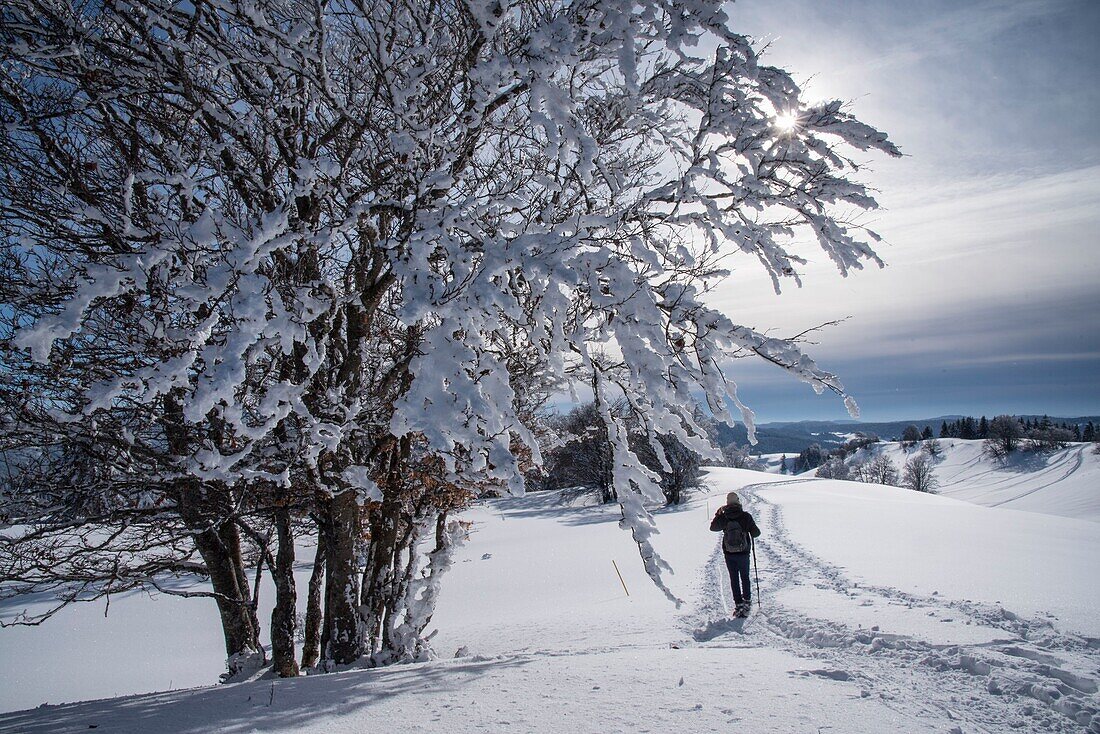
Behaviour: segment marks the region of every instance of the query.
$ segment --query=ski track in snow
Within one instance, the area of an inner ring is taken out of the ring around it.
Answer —
[[[1067,479],[1082,467],[1084,459],[1084,454],[1087,447],[1080,447],[1074,455],[1074,462],[1062,475],[1051,481],[1028,490],[1017,496],[990,504],[991,507],[998,507],[1018,500],[1033,494]]]
[[[1100,522],[1100,510],[1094,491],[1097,463],[1090,460],[1091,444],[1075,445],[1050,453],[1018,452],[1008,461],[993,460],[985,454],[979,442],[956,439],[943,439],[944,453],[935,459],[935,474],[940,483],[939,494],[986,506],[1010,508]],[[905,450],[897,442],[887,442],[859,454],[864,459],[880,454],[888,456],[899,466],[913,456],[913,450]],[[1053,506],[1045,505],[1043,498],[1055,499]]]
[[[853,582],[841,571],[793,541],[784,523],[782,508],[761,496],[760,489],[816,481],[812,478],[744,485],[737,490],[764,532],[757,550],[761,588],[749,619],[731,619],[732,598],[721,548],[717,545],[699,585],[700,605],[684,614],[683,624],[697,646],[724,646],[733,641],[775,647],[821,662],[823,668],[798,673],[858,683],[861,697],[874,696],[916,723],[937,711],[958,724],[954,731],[1000,732],[1009,730],[1100,734],[1100,698],[1097,694],[1097,679],[1100,675],[1100,640],[1059,632],[1046,620],[1025,618],[997,605],[919,595],[892,588]],[[944,620],[997,630],[997,638],[985,643],[940,644],[874,627],[855,629],[836,620],[812,617],[775,601],[780,592],[806,586],[832,591],[863,605],[900,605]]]

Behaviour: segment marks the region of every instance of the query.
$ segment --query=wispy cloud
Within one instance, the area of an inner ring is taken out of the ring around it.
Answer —
[[[842,77],[856,74],[863,76],[917,66],[928,59],[958,56],[974,46],[998,37],[1006,31],[1049,16],[1054,12],[1068,7],[1069,3],[1053,3],[1048,0],[1002,1],[958,5],[924,15],[918,22],[896,23],[897,14],[891,14],[875,27],[875,34],[869,35],[866,28],[855,32],[864,42],[855,46],[865,48],[867,53],[847,57],[847,62],[830,70],[830,76]],[[911,7],[914,13],[919,12],[921,5],[914,3]]]
[[[953,364],[957,366],[977,365],[993,365],[1006,364],[1096,361],[1100,360],[1100,349],[1091,351],[1053,353],[1043,352],[1037,352],[989,355],[982,357],[974,357],[953,360]]]
[[[892,3],[858,0],[818,3],[807,0],[739,0],[733,10],[750,32],[777,33],[770,60],[812,79],[811,94],[852,99],[855,114],[886,129],[908,155],[900,160],[876,160],[863,174],[885,208],[861,220],[887,238],[877,250],[889,265],[840,278],[808,238],[801,253],[813,260],[803,271],[805,287],[774,296],[752,262],[733,262],[734,276],[713,294],[713,302],[737,321],[784,336],[843,316],[851,319],[823,333],[811,351],[825,367],[835,369],[873,415],[897,405],[944,399],[947,412],[967,411],[968,400],[992,410],[1014,410],[1023,400],[1042,413],[1042,399],[1057,400],[1082,412],[1100,411],[1100,256],[1100,141],[1091,122],[1100,117],[1099,65],[1100,4],[1090,0],[1037,0],[966,3],[938,0]],[[772,403],[786,413],[830,403],[806,398],[776,371],[736,367],[764,414]]]
[[[1094,257],[1100,236],[1100,166],[1048,175],[955,179],[936,192],[921,188],[898,193],[898,207],[879,214],[876,228],[888,238],[879,249],[889,266],[840,278],[822,255],[804,251],[815,260],[806,270],[806,286],[774,297],[752,264],[747,262],[713,295],[717,305],[744,322],[793,333],[819,322],[852,315],[852,320],[837,331],[887,333],[901,326],[911,332],[947,319],[963,328],[974,314],[988,312],[1014,318],[1057,318],[1057,313],[1039,313],[1038,306],[1071,300],[1100,302],[1100,258]],[[1100,324],[1084,324],[1084,331],[1100,330]],[[835,341],[834,334],[824,334],[826,343]],[[876,345],[868,343],[864,350],[871,354]]]

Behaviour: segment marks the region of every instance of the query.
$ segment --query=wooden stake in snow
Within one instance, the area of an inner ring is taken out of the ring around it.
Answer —
[[[629,597],[630,595],[626,585],[614,559],[613,558],[612,562],[616,572],[627,596]]]

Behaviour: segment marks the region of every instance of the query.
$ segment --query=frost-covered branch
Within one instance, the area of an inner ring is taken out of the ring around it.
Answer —
[[[292,526],[306,522],[324,541],[326,661],[343,664],[402,647],[382,622],[405,602],[417,524],[455,509],[487,486],[522,492],[524,470],[541,460],[532,418],[551,393],[604,372],[597,394],[613,451],[613,481],[647,571],[667,593],[646,502],[661,498],[652,477],[629,447],[626,426],[607,406],[625,395],[659,458],[661,435],[707,453],[692,407],[701,393],[718,420],[732,421],[731,404],[752,432],[753,413],[737,397],[735,355],[749,351],[816,388],[846,395],[840,383],[792,342],[768,337],[704,305],[728,255],[754,258],[777,290],[806,260],[791,243],[812,238],[843,274],[880,260],[849,213],[877,206],[856,178],[861,153],[899,154],[884,134],[857,120],[840,103],[806,104],[788,73],[763,64],[750,39],[733,31],[718,0],[637,3],[366,0],[349,4],[222,0],[92,4],[18,0],[5,6],[0,32],[0,260],[11,275],[0,287],[0,417],[18,467],[66,465],[65,481],[9,482],[28,518],[91,517],[97,504],[124,513],[156,505],[156,520],[183,530],[208,568],[232,659],[261,647],[241,547],[241,527],[276,528],[280,547],[266,563],[290,564]],[[294,589],[279,586],[280,645],[287,648]],[[793,130],[776,127],[779,113],[798,119]]]

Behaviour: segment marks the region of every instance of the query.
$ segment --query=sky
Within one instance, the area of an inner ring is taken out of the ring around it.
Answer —
[[[769,44],[765,62],[788,69],[802,85],[808,102],[831,98],[848,101],[857,117],[889,133],[905,157],[868,156],[861,179],[875,188],[881,208],[863,220],[886,240],[876,248],[887,264],[841,278],[820,250],[800,249],[809,259],[801,290],[790,284],[776,297],[767,278],[754,262],[729,260],[734,273],[715,290],[711,301],[738,322],[784,337],[828,321],[847,319],[820,332],[806,349],[822,367],[838,374],[860,405],[863,420],[894,420],[952,414],[1044,413],[1066,417],[1100,414],[1100,135],[1100,1],[1082,0],[965,2],[853,0],[739,0],[728,8],[734,29]],[[847,419],[842,402],[827,392],[823,397],[771,366],[747,359],[736,362],[729,371],[759,421]]]

